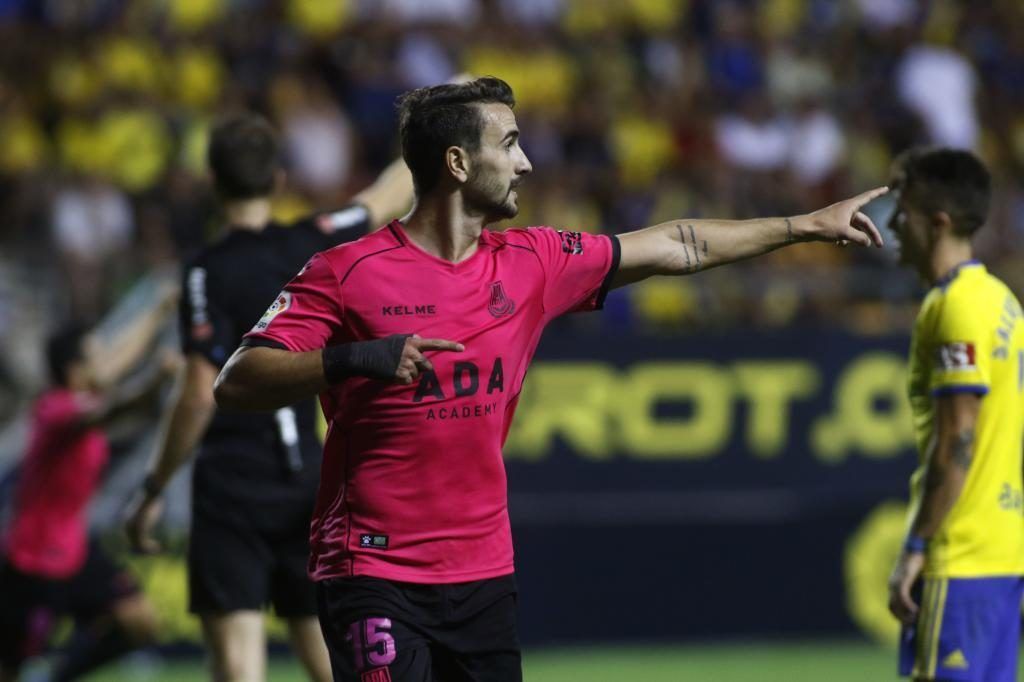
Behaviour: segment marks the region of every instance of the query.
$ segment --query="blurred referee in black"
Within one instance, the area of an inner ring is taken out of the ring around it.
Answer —
[[[266,414],[231,414],[214,409],[213,385],[220,368],[253,325],[276,310],[263,311],[314,253],[356,239],[409,208],[414,193],[409,171],[400,159],[386,169],[374,184],[354,197],[351,204],[337,211],[317,215],[287,227],[271,220],[271,196],[283,180],[278,139],[271,125],[258,115],[244,114],[228,117],[212,129],[207,159],[227,220],[226,234],[186,267],[180,310],[182,338],[187,361],[183,380],[140,494],[130,507],[127,527],[131,543],[138,552],[159,551],[151,532],[162,512],[161,492],[198,444],[200,453],[194,466],[191,534],[188,555],[190,610],[202,620],[204,638],[212,654],[212,678],[218,682],[265,680],[266,658],[263,610],[269,603],[287,623],[293,649],[314,681],[331,681],[330,663],[318,622],[314,585],[307,577],[308,529],[319,477],[321,446],[315,432],[316,401],[309,401]],[[276,307],[287,307],[289,301],[278,297]]]

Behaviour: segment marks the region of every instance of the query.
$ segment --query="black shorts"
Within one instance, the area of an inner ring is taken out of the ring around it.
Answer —
[[[316,590],[307,573],[309,553],[308,540],[308,515],[288,528],[267,528],[226,515],[215,515],[197,508],[193,511],[188,556],[189,610],[196,614],[219,614],[242,610],[261,610],[271,604],[276,614],[283,618],[315,617],[317,613]]]
[[[137,581],[129,571],[115,563],[94,540],[89,546],[86,561],[77,573],[66,579],[53,579],[25,573],[7,562],[0,563],[0,593],[2,600],[0,611],[0,662],[7,668],[16,670],[24,660],[42,654],[45,650],[52,628],[60,617],[70,614],[78,625],[85,625],[109,613],[116,602],[140,593]]]
[[[465,583],[429,585],[406,583],[360,576],[322,581],[316,585],[321,625],[330,655],[335,682],[522,682],[521,657],[516,618],[517,587],[513,575]]]

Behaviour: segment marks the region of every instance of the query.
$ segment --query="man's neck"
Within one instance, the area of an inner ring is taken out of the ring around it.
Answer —
[[[403,222],[406,233],[418,246],[428,253],[450,262],[457,263],[467,259],[475,253],[482,230],[487,222],[484,216],[467,214],[461,194],[455,192],[432,195],[418,198],[411,212]]]
[[[260,198],[231,201],[226,204],[224,208],[228,225],[233,229],[245,230],[258,232],[264,229],[271,219],[272,210],[269,198]]]
[[[961,264],[973,258],[973,251],[969,240],[963,238],[950,236],[939,241],[935,246],[930,261],[930,275],[932,284],[940,281]]]

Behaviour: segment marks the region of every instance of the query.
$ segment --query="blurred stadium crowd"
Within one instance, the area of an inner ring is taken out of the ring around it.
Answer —
[[[932,142],[976,149],[992,167],[998,186],[992,220],[980,238],[978,253],[1020,293],[1024,283],[1024,5],[1015,0],[974,3],[945,0],[48,0],[0,0],[0,350],[0,384],[31,389],[43,379],[38,342],[59,320],[98,320],[141,274],[186,258],[215,235],[219,217],[204,177],[205,134],[216,113],[246,107],[267,114],[281,130],[289,179],[275,209],[281,220],[339,205],[397,154],[394,99],[406,89],[447,80],[458,71],[501,76],[515,88],[524,146],[534,165],[517,223],[619,232],[678,216],[747,217],[805,211],[883,182],[893,154],[914,143]],[[828,324],[877,333],[906,331],[917,285],[911,276],[891,268],[892,254],[810,245],[701,277],[654,281],[611,298],[603,325],[631,323],[670,332],[749,325]]]

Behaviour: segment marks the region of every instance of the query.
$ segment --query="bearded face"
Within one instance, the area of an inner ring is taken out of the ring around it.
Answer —
[[[461,190],[467,211],[484,216],[487,222],[491,222],[514,217],[518,212],[518,197],[516,189],[526,175],[532,170],[532,166],[519,144],[519,132],[512,110],[504,104],[485,104],[480,106],[483,127],[479,148],[469,155],[470,165],[468,177]]]

